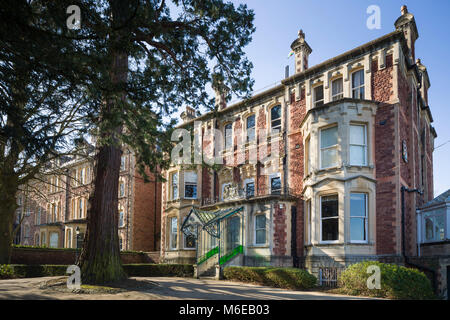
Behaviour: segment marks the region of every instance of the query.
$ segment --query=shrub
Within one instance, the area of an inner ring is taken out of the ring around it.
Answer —
[[[353,295],[360,295],[380,297],[395,299],[433,299],[434,296],[431,284],[425,274],[415,269],[408,268],[392,264],[387,264],[376,261],[364,261],[350,266],[346,270],[342,272],[338,280],[339,290],[343,293]],[[374,273],[367,273],[367,268],[372,265],[379,266],[381,273],[381,278],[380,289],[369,289],[367,285],[367,279]]]
[[[0,279],[9,279],[14,278],[14,272],[13,268],[9,265],[0,265]]]
[[[40,277],[53,276],[62,276],[66,275],[67,265],[11,265],[15,277],[24,278]]]
[[[294,289],[298,290],[311,288],[315,286],[316,282],[316,278],[305,270],[301,269],[291,268],[258,267],[257,267],[225,267],[223,273],[225,279],[253,283],[281,288]]]
[[[128,276],[149,277],[193,277],[194,273],[193,265],[187,264],[127,264],[123,265],[124,269]]]

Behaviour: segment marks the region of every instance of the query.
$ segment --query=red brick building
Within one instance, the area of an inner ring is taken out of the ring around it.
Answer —
[[[89,193],[93,186],[94,149],[91,145],[82,150],[86,155],[62,158],[50,164],[46,171],[37,179],[32,181],[29,185],[20,187],[23,189],[18,195],[19,208],[17,209],[16,222],[20,227],[16,235],[15,243],[19,244],[60,248],[81,248],[86,230],[88,201]],[[118,203],[119,243],[121,250],[150,251],[159,251],[160,241],[161,183],[155,181],[150,174],[150,182],[146,184],[138,172],[134,153],[125,149],[122,156],[119,182]]]
[[[213,167],[187,162],[175,163],[165,174],[167,180],[162,189],[161,258],[169,262],[193,261],[197,263],[199,273],[210,271],[214,265],[271,265],[304,266],[317,275],[324,267],[343,266],[365,259],[376,259],[402,262],[405,256],[417,256],[416,209],[433,198],[433,143],[436,136],[427,96],[430,82],[426,68],[416,56],[415,43],[419,35],[413,15],[402,6],[402,14],[395,22],[394,31],[317,65],[308,68],[308,58],[312,51],[301,29],[291,47],[295,56],[295,74],[282,80],[281,84],[241,102],[227,106],[223,98],[223,90],[217,90],[217,113],[211,112],[196,118],[190,107],[182,116],[184,121],[179,128],[190,129],[200,138],[203,153],[213,152],[223,163]]]

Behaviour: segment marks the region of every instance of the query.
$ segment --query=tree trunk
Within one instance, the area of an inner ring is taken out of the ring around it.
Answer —
[[[108,143],[100,146],[96,156],[94,189],[90,196],[86,236],[78,265],[80,266],[82,283],[99,284],[115,282],[127,278],[121,263],[118,233],[118,184],[122,151],[118,136],[122,133],[123,124],[114,125],[111,129],[111,123],[107,123],[105,132],[100,132],[101,138],[108,138]],[[112,63],[110,73],[111,82],[117,90],[124,90],[128,75],[128,56],[123,47],[123,42],[128,34],[122,29],[111,34],[111,42],[110,55]],[[115,118],[113,114],[121,112],[120,103],[124,101],[127,93],[119,91],[105,98],[106,102],[100,113],[100,121],[110,121]],[[110,0],[113,22],[117,26],[128,18],[128,1]]]
[[[13,226],[17,206],[16,193],[18,189],[17,181],[17,177],[14,173],[8,172],[3,169],[0,173],[0,265],[5,264],[9,264],[10,262],[11,253],[14,233]]]
[[[96,157],[96,176],[94,185],[94,189],[90,197],[89,202],[87,230],[82,252],[78,263],[81,268],[82,283],[97,284],[108,283],[120,280],[126,277],[121,264],[118,235],[118,183],[121,153],[121,149],[113,145],[101,146]]]

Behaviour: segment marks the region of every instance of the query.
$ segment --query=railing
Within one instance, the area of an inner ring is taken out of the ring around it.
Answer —
[[[210,258],[217,254],[219,252],[219,248],[220,247],[216,246],[198,259],[197,264],[198,265],[202,264]]]
[[[203,197],[201,200],[201,205],[203,206],[210,205],[222,202],[234,201],[239,200],[249,200],[254,199],[259,197],[270,196],[285,196],[298,197],[300,196],[299,192],[294,191],[294,189],[288,188],[274,189],[266,187],[262,188],[255,188],[254,192],[252,193],[245,192],[245,189],[239,189],[236,195],[227,198],[215,197]]]
[[[325,267],[323,268],[319,268],[319,284],[320,286],[329,287],[337,287],[338,283],[338,278],[341,273],[344,269],[343,268],[329,267]]]
[[[241,254],[244,252],[243,247],[242,245],[239,245],[229,252],[220,258],[219,263],[220,265],[224,264],[230,260],[234,257],[239,254]]]

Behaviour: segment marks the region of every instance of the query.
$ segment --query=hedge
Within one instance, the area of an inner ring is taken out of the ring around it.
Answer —
[[[387,264],[376,261],[363,261],[352,265],[342,272],[338,280],[339,291],[346,294],[355,295],[359,295],[381,297],[393,299],[434,299],[433,289],[429,280],[424,273],[416,269],[408,268],[392,264]],[[367,285],[367,280],[373,273],[367,273],[368,267],[373,265],[378,266],[381,272],[380,281],[380,289],[369,289]]]
[[[31,278],[36,277],[57,276],[61,276],[66,275],[67,265],[1,265],[0,270],[9,270],[9,272],[0,271],[0,278]]]
[[[223,275],[225,279],[253,283],[275,287],[298,290],[313,288],[316,285],[317,279],[307,271],[302,269],[292,268],[259,267],[225,267],[223,271]]]
[[[128,276],[149,277],[156,277],[160,276],[169,277],[193,277],[194,271],[192,265],[174,264],[125,264],[123,267]],[[0,279],[21,278],[43,277],[50,276],[62,276],[67,275],[66,272],[68,265],[0,265]]]

